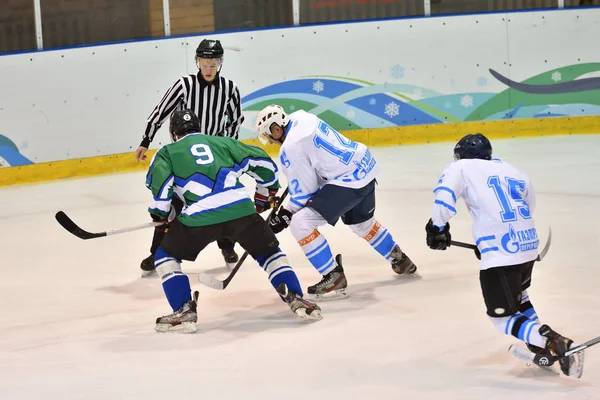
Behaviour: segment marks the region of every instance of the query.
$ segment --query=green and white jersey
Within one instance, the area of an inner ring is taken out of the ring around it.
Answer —
[[[250,175],[259,186],[271,189],[281,188],[278,181],[278,167],[265,151],[258,147],[248,145],[230,138],[204,135],[197,133],[187,135],[176,142],[164,146],[155,154],[146,177],[146,185],[152,192],[154,200],[149,209],[150,213],[164,217],[169,214],[171,198],[175,194],[185,202],[184,211],[178,217],[180,222],[187,226],[203,226],[225,222],[256,213],[253,201],[239,178],[244,173]]]

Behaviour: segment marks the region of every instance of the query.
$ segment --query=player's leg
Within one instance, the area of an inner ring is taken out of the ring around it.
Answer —
[[[322,276],[321,281],[307,288],[309,296],[317,300],[325,300],[341,298],[347,298],[347,281],[343,268],[341,254],[334,257],[328,242],[324,235],[319,232],[318,228],[328,223],[334,225],[343,213],[355,205],[355,202],[348,205],[349,200],[354,199],[347,194],[353,190],[332,185],[326,185],[308,201],[306,206],[294,214],[290,226],[290,231],[301,247],[305,255],[313,266]]]
[[[538,321],[530,318],[520,312],[522,287],[522,272],[523,264],[510,266],[495,267],[480,271],[480,282],[483,296],[486,306],[488,316],[493,325],[502,333],[513,336],[529,345],[546,348],[547,338],[540,333],[541,326]]]
[[[220,250],[227,267],[227,268],[232,269],[234,268],[236,264],[239,260],[238,254],[234,250],[235,243],[229,239],[225,238],[217,239],[217,244]]]
[[[317,305],[304,299],[302,289],[299,281],[288,261],[286,254],[281,251],[278,240],[263,218],[258,213],[223,224],[226,235],[235,239],[257,262],[267,275],[270,282],[284,302],[288,304],[293,312],[303,318],[316,320],[321,319],[321,310]]]
[[[154,228],[153,237],[150,249],[151,254],[140,263],[140,267],[142,271],[142,277],[147,277],[156,276],[156,271],[154,265],[154,261],[157,250],[159,247],[162,240],[168,232],[169,227],[168,223]],[[184,204],[177,196],[173,196],[171,203],[179,216],[183,208]]]
[[[390,233],[387,228],[381,225],[374,215],[376,206],[375,197],[375,190],[376,182],[374,180],[364,188],[356,191],[356,195],[361,199],[359,203],[341,217],[343,222],[357,235],[367,241],[371,247],[387,260],[391,263],[392,269],[398,274],[404,274],[411,275],[415,274],[417,267],[405,253],[401,249]]]
[[[546,347],[540,347],[529,344],[528,349],[534,353],[541,354],[548,352],[554,355],[558,354],[562,354],[574,345],[572,340],[559,334],[553,330],[547,325],[540,326],[540,334],[547,338]],[[520,308],[520,312],[532,320],[539,321],[537,314],[531,302],[527,291],[531,284],[532,271],[535,261],[531,261],[522,265],[522,295]],[[566,375],[570,375],[574,373],[573,371],[582,367],[582,362],[583,354],[578,354],[563,358],[559,360],[561,371]]]
[[[155,329],[160,332],[181,328],[187,333],[196,331],[197,313],[196,299],[192,299],[189,278],[181,271],[181,260],[194,261],[199,253],[203,249],[217,237],[221,237],[218,225],[213,225],[205,227],[187,227],[177,220],[172,223],[170,228],[157,250],[154,263],[158,275],[161,279],[165,295],[173,311],[172,314],[157,318]]]

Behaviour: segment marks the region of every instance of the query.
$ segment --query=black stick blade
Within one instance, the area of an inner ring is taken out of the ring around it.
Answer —
[[[95,233],[91,233],[86,231],[82,229],[73,222],[63,211],[56,212],[55,218],[61,226],[72,234],[84,240],[102,237],[107,236],[107,232]]]

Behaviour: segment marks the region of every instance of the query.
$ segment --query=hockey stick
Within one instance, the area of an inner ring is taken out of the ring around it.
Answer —
[[[130,227],[118,229],[95,233],[89,232],[82,229],[71,220],[63,211],[56,212],[55,218],[60,225],[72,234],[84,240],[91,239],[113,235],[138,230],[158,226],[164,224],[164,222],[150,222]]]
[[[542,261],[546,255],[549,250],[551,243],[551,228],[549,228],[549,232],[547,241],[544,247],[541,251],[535,261]],[[473,250],[476,254],[480,251],[476,245],[462,242],[456,241],[451,240],[450,242],[451,246],[461,247]]]
[[[600,343],[600,337],[597,337],[580,345],[578,345],[573,347],[561,355],[551,356],[550,357],[546,355],[533,353],[526,349],[514,344],[509,347],[509,355],[515,358],[525,362],[528,364],[537,365],[543,367],[547,367],[552,365],[561,359],[578,353],[596,344]],[[572,375],[577,378],[580,378],[583,372],[583,354],[579,355],[581,365],[577,366],[576,374]]]
[[[219,290],[224,290],[229,284],[249,254],[246,250],[226,279],[222,281],[215,278],[211,275],[203,272],[198,275],[199,282],[206,286]],[[266,221],[269,222],[275,214],[281,205],[283,201],[288,194],[288,188],[286,188],[279,200],[277,204],[275,204]]]

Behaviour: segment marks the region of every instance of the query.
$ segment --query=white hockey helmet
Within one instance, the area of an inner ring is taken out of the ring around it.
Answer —
[[[278,105],[269,105],[260,112],[257,118],[255,128],[258,138],[263,144],[266,144],[271,136],[271,126],[275,123],[283,128],[289,123],[289,119],[282,107]]]

